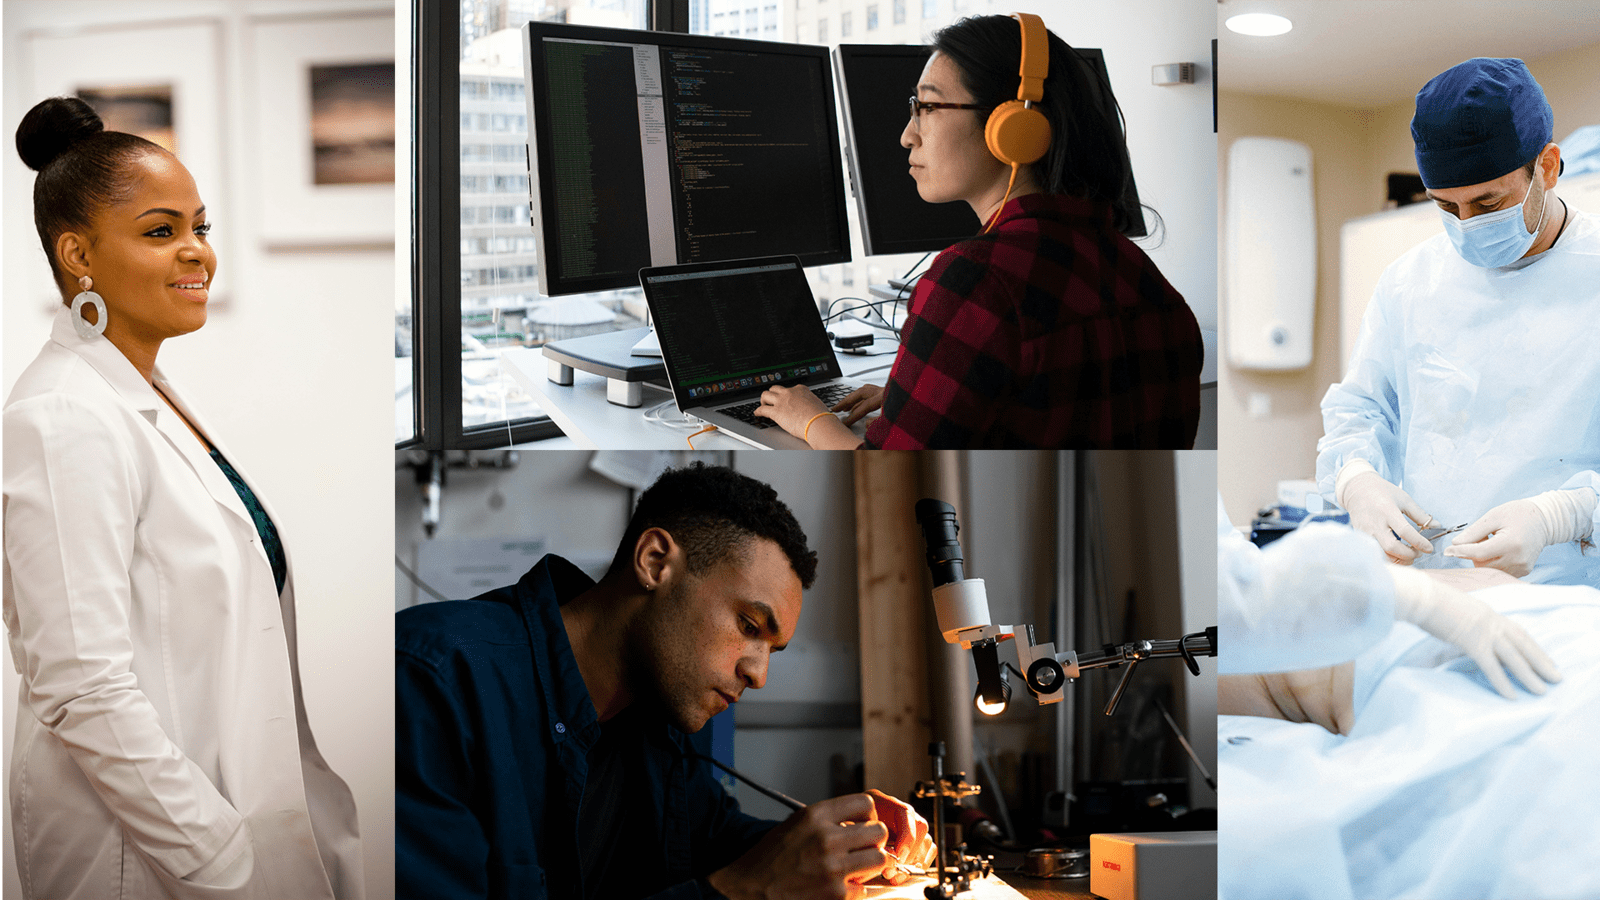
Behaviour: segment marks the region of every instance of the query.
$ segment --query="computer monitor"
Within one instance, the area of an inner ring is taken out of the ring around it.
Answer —
[[[529,109],[530,212],[537,236],[540,290],[555,295],[637,286],[642,267],[791,254],[808,266],[851,260],[832,80],[826,48],[748,40],[531,22],[524,27],[525,71]]]
[[[917,82],[932,49],[921,45],[842,45],[834,51],[845,120],[847,154],[862,227],[866,255],[938,251],[978,233],[982,227],[967,202],[932,204],[920,199],[915,180],[908,174],[907,151],[899,142],[907,117],[907,98],[915,94]],[[1074,48],[1108,90],[1096,92],[1096,100],[1108,109],[1112,120],[1120,122],[1101,50]],[[1127,233],[1134,238],[1146,233],[1132,176],[1119,206],[1134,212],[1130,219],[1138,224]]]

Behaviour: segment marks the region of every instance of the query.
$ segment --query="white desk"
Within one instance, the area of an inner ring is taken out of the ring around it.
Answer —
[[[669,392],[645,386],[643,403],[638,409],[619,406],[606,401],[606,378],[583,371],[574,371],[571,386],[558,385],[547,379],[547,360],[537,348],[514,348],[502,355],[513,377],[539,399],[542,409],[577,447],[585,449],[648,449],[689,450],[686,438],[698,429],[677,428],[645,420],[643,413],[658,404],[672,399]],[[874,351],[885,355],[861,357],[844,353],[837,354],[843,373],[874,383],[884,382],[893,356],[887,349],[892,344],[879,340]],[[715,431],[693,438],[694,450],[754,449],[750,445]],[[865,429],[862,421],[852,429],[859,435]],[[676,415],[675,409],[669,407],[669,414]]]
[[[587,449],[651,449],[682,450],[690,448],[684,439],[696,431],[645,421],[644,412],[659,403],[672,399],[667,391],[645,386],[643,404],[637,408],[627,408],[607,402],[606,378],[579,370],[574,372],[572,386],[557,385],[547,379],[548,361],[537,348],[514,348],[503,353],[513,378],[538,398],[543,409],[576,447]],[[871,349],[882,356],[859,356],[847,353],[837,353],[844,374],[880,385],[886,381],[889,366],[893,359],[891,340],[881,337]],[[694,437],[694,448],[705,450],[752,449],[750,445],[715,431]],[[1206,347],[1206,362],[1202,382],[1214,392],[1217,367],[1216,331],[1203,331]],[[858,422],[852,430],[859,435],[864,432],[864,423]]]

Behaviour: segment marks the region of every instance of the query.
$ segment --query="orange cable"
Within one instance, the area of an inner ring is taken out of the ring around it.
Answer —
[[[992,216],[981,234],[986,234],[997,220],[1000,213],[1006,203],[1013,188],[1020,166],[1017,164],[1012,164],[1012,173],[1008,183],[1008,187],[1000,205]]]

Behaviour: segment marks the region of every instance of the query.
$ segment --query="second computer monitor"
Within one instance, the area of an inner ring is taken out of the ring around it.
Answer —
[[[538,239],[540,287],[551,295],[635,286],[642,267],[794,253],[806,266],[849,261],[850,248],[832,81],[826,48],[668,33],[619,30],[532,22],[524,30],[530,126],[531,211]]]
[[[977,234],[983,226],[969,205],[962,201],[934,204],[923,201],[908,170],[907,151],[899,142],[908,118],[908,98],[916,93],[916,85],[932,49],[921,45],[843,45],[837,47],[835,58],[846,123],[847,149],[862,227],[863,246],[867,255],[937,251]],[[1097,49],[1076,49],[1095,77],[1092,83],[1106,87],[1094,98],[1118,122],[1102,53]],[[1137,223],[1128,236],[1145,235],[1137,192],[1131,177],[1119,205],[1135,213],[1129,218]]]

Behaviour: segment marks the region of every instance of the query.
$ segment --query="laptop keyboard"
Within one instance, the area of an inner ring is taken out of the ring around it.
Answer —
[[[755,427],[760,428],[774,427],[777,423],[766,417],[757,416],[753,413],[761,404],[755,402],[724,408],[718,411]],[[825,406],[830,407],[850,394],[855,389],[848,384],[832,384],[813,389],[813,393],[822,401]]]

